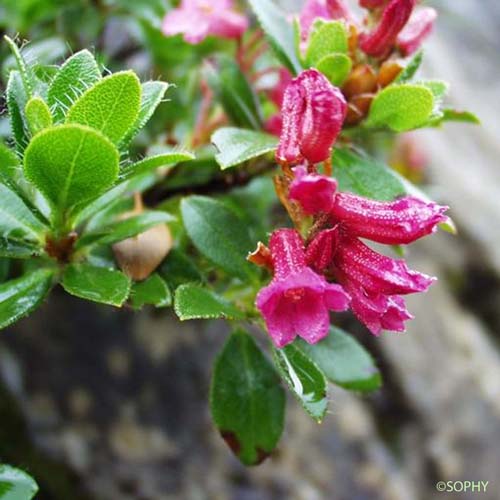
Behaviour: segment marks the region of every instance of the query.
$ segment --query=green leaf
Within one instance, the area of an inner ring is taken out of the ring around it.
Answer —
[[[111,142],[104,136],[96,130],[80,125],[72,124],[53,127],[46,129],[33,138],[25,152],[24,163],[25,176],[44,194],[47,199],[58,211],[62,212],[73,206],[87,201],[99,195],[113,184],[118,174],[118,152]]]
[[[394,81],[393,83],[405,83],[411,80],[414,76],[418,70],[422,62],[423,58],[423,51],[418,51],[420,52],[416,53]]]
[[[473,113],[466,111],[460,111],[452,109],[443,109],[440,116],[433,120],[430,125],[434,126],[438,126],[446,122],[459,122],[475,124],[481,124],[480,119]]]
[[[93,266],[88,264],[72,264],[67,266],[64,272],[62,280],[62,285],[65,290],[72,295],[95,302],[107,304],[119,307],[125,302],[129,294],[131,283],[129,278],[122,272],[106,268]]]
[[[26,63],[22,55],[20,50],[16,44],[12,39],[5,35],[4,38],[13,54],[15,58],[22,83],[25,93],[28,99],[32,96],[35,85],[34,76],[30,68]]]
[[[242,311],[212,291],[199,285],[188,283],[180,286],[175,290],[174,310],[181,321],[196,319],[214,319],[218,318],[231,319],[244,319],[245,315]]]
[[[308,45],[305,58],[306,65],[315,67],[320,60],[328,56],[335,54],[346,54],[348,50],[348,41],[346,27],[343,21],[325,21],[321,19],[314,23],[309,39]]]
[[[292,25],[288,22],[286,14],[270,0],[249,0],[249,3],[256,16],[261,27],[268,39],[279,60],[295,75],[301,72],[302,69],[297,57],[295,49],[294,32]]]
[[[75,250],[83,248],[90,245],[109,245],[132,237],[144,232],[152,227],[170,222],[175,218],[167,212],[157,211],[146,211],[140,214],[120,221],[114,222],[109,226],[85,233],[77,242],[75,246]]]
[[[361,196],[373,199],[389,201],[393,200],[399,196],[407,193],[407,189],[396,172],[387,166],[373,159],[366,156],[362,156],[350,150],[344,148],[335,150],[333,158],[334,174],[339,183],[339,190],[351,192]]]
[[[275,370],[260,350],[251,336],[240,330],[230,336],[215,363],[210,392],[210,403],[213,420],[221,435],[234,453],[246,465],[257,465],[269,456],[276,446],[282,433],[285,407],[285,394]]]
[[[52,115],[46,103],[39,97],[32,97],[27,103],[25,109],[25,114],[28,125],[32,135],[36,134],[42,130],[51,126],[52,124]]]
[[[215,158],[222,170],[232,167],[259,156],[275,151],[278,143],[278,138],[268,134],[251,130],[228,127],[218,129],[212,136],[211,140],[214,145],[219,151]]]
[[[324,375],[310,358],[294,344],[291,344],[282,349],[274,349],[274,359],[279,372],[288,385],[294,395],[305,409],[308,414],[318,422],[321,422],[325,415],[328,403],[327,396],[327,383]]]
[[[23,471],[8,465],[0,464],[0,500],[31,500],[38,491],[38,486],[33,478]]]
[[[425,80],[423,81],[419,81],[417,84],[425,87],[429,89],[432,93],[436,102],[440,103],[446,95],[449,89],[449,85],[447,82],[440,80]]]
[[[156,273],[154,273],[145,280],[140,282],[133,283],[130,294],[130,298],[131,304],[134,309],[140,309],[145,305],[152,305],[158,308],[171,305],[172,299],[169,288],[164,280]]]
[[[21,76],[18,71],[11,71],[8,81],[6,91],[6,100],[10,121],[12,133],[14,137],[16,148],[18,152],[23,152],[28,143],[27,128],[25,125],[24,109],[28,100],[28,97],[24,88]]]
[[[370,354],[350,335],[338,328],[332,326],[328,337],[313,345],[307,343],[300,339],[296,340],[293,344],[311,358],[330,381],[346,389],[360,391],[372,391],[378,389],[381,385],[381,376]]]
[[[226,113],[234,125],[260,130],[262,127],[262,120],[260,108],[256,95],[246,78],[235,61],[226,56],[219,57],[217,65],[207,65],[207,73],[208,81],[213,90],[217,94]]]
[[[28,314],[39,306],[48,293],[51,287],[53,278],[53,270],[40,269],[39,270],[31,271],[19,278],[8,281],[0,285],[0,329],[4,328],[17,321]]]
[[[31,258],[40,255],[43,250],[40,246],[25,240],[22,240],[10,238],[0,237],[0,257],[8,258],[25,259]]]
[[[173,151],[167,153],[155,155],[125,166],[121,169],[120,176],[120,180],[127,180],[135,176],[141,175],[160,167],[173,166],[181,162],[192,160],[196,157],[192,153],[179,151]]]
[[[401,84],[399,85],[390,85],[377,94],[372,103],[368,117],[365,125],[371,127],[386,126],[397,132],[401,132],[417,128],[425,124],[429,119],[432,114],[434,107],[434,99],[433,94],[429,89],[422,85]]]
[[[173,289],[177,288],[178,286],[187,282],[201,282],[205,280],[202,275],[194,263],[183,251],[174,248],[169,253],[159,268],[159,272],[161,275]]]
[[[83,50],[76,53],[65,61],[57,73],[48,90],[47,101],[53,112],[56,121],[63,121],[67,111],[71,106],[85,91],[91,87],[101,79],[101,73],[93,55],[87,50]]]
[[[195,247],[205,256],[228,273],[239,277],[243,280],[253,279],[255,271],[246,260],[247,253],[252,251],[253,243],[250,238],[248,230],[240,218],[220,202],[207,197],[197,196],[192,196],[181,200],[181,211],[185,228]]]
[[[115,143],[119,143],[133,127],[139,115],[141,96],[141,87],[138,79],[133,71],[125,71],[113,74],[101,80],[86,91],[69,109],[66,120],[69,123],[77,123],[91,127],[100,131]]]
[[[4,182],[8,182],[17,180],[18,174],[18,170],[20,166],[20,161],[16,153],[7,146],[4,143],[0,141],[0,179],[4,181]]]
[[[24,239],[34,242],[41,242],[43,233],[48,229],[30,210],[19,196],[5,185],[0,183],[0,233],[3,238]]]
[[[316,64],[316,68],[327,77],[332,84],[336,86],[341,86],[349,75],[352,67],[352,61],[346,54],[333,54],[320,59]]]
[[[133,138],[146,124],[152,116],[156,109],[162,101],[166,92],[169,87],[169,84],[161,81],[150,81],[142,84],[141,87],[141,101],[139,113],[135,122],[122,140],[120,146],[127,145]]]

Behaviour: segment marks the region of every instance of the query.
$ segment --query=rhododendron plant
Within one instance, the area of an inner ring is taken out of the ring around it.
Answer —
[[[0,327],[6,327],[35,311],[57,285],[72,296],[118,308],[172,308],[180,320],[223,319],[233,330],[215,363],[209,394],[214,425],[243,464],[257,465],[273,452],[282,433],[284,417],[284,383],[316,422],[326,417],[328,383],[368,391],[381,388],[381,377],[374,360],[345,329],[358,324],[362,340],[386,331],[403,332],[411,316],[403,297],[426,291],[436,279],[409,268],[404,253],[406,246],[441,229],[455,231],[443,202],[428,199],[425,186],[416,186],[388,166],[397,134],[453,121],[478,122],[473,114],[446,108],[446,83],[416,76],[423,56],[422,44],[432,29],[437,12],[412,0],[361,0],[356,7],[347,0],[307,0],[299,13],[284,13],[274,0],[229,1],[182,0],[166,10],[126,5],[142,56],[132,60],[139,73],[156,79],[142,82],[134,71],[121,67],[108,53],[98,57],[74,41],[74,53],[67,58],[39,50],[37,60],[7,36],[3,45],[14,54],[4,66],[5,70],[6,136],[0,143],[0,256],[9,266],[0,288]],[[116,73],[101,66],[105,60]]]

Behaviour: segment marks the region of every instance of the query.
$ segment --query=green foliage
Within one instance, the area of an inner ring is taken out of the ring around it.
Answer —
[[[278,143],[278,139],[271,135],[261,132],[230,127],[219,128],[213,135],[211,139],[218,152],[215,157],[222,170],[239,165],[249,160],[266,154],[275,151]]]
[[[8,465],[0,464],[0,500],[31,500],[38,491],[38,486],[33,478],[23,471]]]
[[[218,318],[231,319],[243,319],[245,316],[242,311],[212,291],[196,284],[187,283],[180,286],[176,289],[175,295],[174,308],[177,315],[182,321],[196,319],[214,319]]]
[[[155,155],[125,166],[120,171],[120,180],[127,180],[131,178],[151,171],[160,167],[173,166],[178,163],[194,159],[194,154],[187,152],[174,151],[161,154]]]
[[[423,58],[423,51],[418,51],[412,58],[398,76],[394,82],[395,83],[405,83],[411,81],[417,72],[421,65]]]
[[[307,355],[294,344],[290,344],[284,348],[274,350],[274,360],[279,372],[288,385],[294,395],[298,400],[309,415],[318,422],[321,422],[326,413],[328,403],[327,396],[327,383],[324,375]]]
[[[263,461],[274,449],[281,435],[283,429],[285,394],[280,384],[278,375],[250,335],[239,329],[230,336],[215,363],[210,392],[210,402],[213,420],[221,435],[238,458],[246,465],[254,465]]]
[[[234,125],[258,130],[262,128],[262,120],[260,106],[254,91],[243,73],[236,62],[227,57],[220,57],[215,66],[211,65],[207,66],[206,73],[210,84],[212,88],[217,95],[226,113]]]
[[[101,73],[93,55],[87,50],[83,50],[76,53],[68,59],[60,68],[52,81],[48,90],[47,98],[47,102],[53,112],[55,120],[59,122],[64,120],[67,111],[71,106],[75,100],[79,98],[86,90],[98,82],[101,78]]]
[[[24,114],[24,110],[28,100],[28,96],[23,85],[22,79],[19,71],[13,70],[10,74],[7,85],[6,92],[6,101],[9,114],[11,128],[17,151],[22,152],[25,148],[28,142],[27,129],[24,124],[25,120]]]
[[[321,60],[328,56],[335,54],[346,54],[348,49],[347,29],[344,23],[340,21],[327,21],[320,20],[315,23],[311,32],[309,39],[305,57],[305,61],[306,65],[315,67]]]
[[[39,97],[33,97],[27,102],[25,110],[26,119],[30,130],[31,134],[35,135],[42,130],[51,126],[53,121],[51,113],[46,103]]]
[[[19,278],[0,284],[0,328],[4,328],[15,322],[26,315],[39,306],[50,290],[53,280],[53,271],[45,269],[38,270],[29,272]]]
[[[142,308],[145,305],[152,305],[158,308],[170,306],[172,302],[172,297],[169,288],[167,284],[158,273],[154,273],[144,281],[133,283],[130,292],[130,301],[133,308],[137,310]]]
[[[381,384],[381,376],[371,356],[354,338],[338,328],[332,326],[328,337],[313,345],[308,344],[300,339],[294,342],[294,345],[312,359],[328,379],[335,384],[350,390],[363,391],[372,391],[378,389]]]
[[[369,114],[366,122],[366,126],[375,127],[380,127],[385,126],[397,132],[401,132],[417,128],[426,124],[431,116],[434,109],[434,99],[433,92],[423,85],[407,84],[401,84],[399,85],[392,85],[386,88],[377,94],[371,105]]]
[[[84,92],[68,110],[66,121],[70,123],[76,123],[88,126],[100,131],[114,143],[118,143],[123,139],[133,126],[138,118],[141,102],[141,87],[137,76],[131,71],[124,71],[106,77]]]
[[[336,149],[333,156],[334,174],[338,181],[340,190],[354,193],[369,198],[381,200],[390,201],[407,192],[406,188],[399,177],[394,170],[383,164],[367,156],[362,156],[348,149]]]
[[[131,283],[129,278],[119,271],[94,266],[87,264],[71,264],[66,267],[63,276],[61,283],[65,290],[72,295],[95,302],[121,307],[127,299],[130,291]]]
[[[276,55],[283,65],[287,67],[293,74],[298,74],[301,70],[301,66],[298,60],[295,48],[295,40],[293,28],[287,20],[285,13],[278,8],[272,0],[249,0],[250,5],[257,18],[260,25],[267,37]]]
[[[316,63],[316,68],[326,76],[333,85],[338,86],[342,85],[350,73],[352,66],[352,61],[346,54],[333,54],[324,57]]]
[[[67,124],[46,129],[33,138],[25,152],[24,161],[25,176],[40,190],[52,205],[57,214],[63,213],[74,206],[91,200],[112,186],[118,175],[118,153],[110,141],[98,131],[92,128],[75,124]]]
[[[253,250],[254,243],[252,242],[247,228],[238,216],[219,201],[201,196],[192,196],[181,200],[181,211],[184,225],[188,234],[198,251],[204,255],[214,263],[231,275],[238,277],[243,280],[253,280],[255,276],[254,268],[246,261],[246,255]]]

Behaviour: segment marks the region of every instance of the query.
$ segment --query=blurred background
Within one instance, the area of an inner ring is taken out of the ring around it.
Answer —
[[[331,412],[320,426],[311,420],[291,397],[288,404],[286,429],[277,453],[258,467],[246,469],[232,456],[211,425],[207,401],[211,364],[227,333],[223,323],[179,323],[171,314],[157,311],[132,312],[93,305],[56,291],[37,313],[0,333],[0,460],[29,470],[41,485],[40,500],[165,500],[169,499],[274,500],[394,500],[500,498],[500,367],[499,358],[500,324],[500,63],[500,3],[496,0],[432,0],[440,15],[433,37],[427,42],[424,73],[451,82],[450,104],[476,112],[483,126],[448,124],[441,130],[420,131],[407,139],[421,159],[433,198],[449,205],[460,234],[456,237],[442,233],[412,246],[408,257],[411,267],[440,278],[427,294],[409,298],[409,308],[417,318],[409,323],[408,334],[373,338],[354,321],[346,326],[375,356],[386,381],[380,392],[362,396],[331,387]],[[178,39],[164,39],[158,29],[168,4],[160,0],[72,0],[0,0],[0,31],[39,43],[37,55],[60,61],[65,53],[91,47],[110,69],[133,68],[146,78],[159,75],[179,85],[190,86],[189,72],[213,47],[209,41],[190,53]],[[151,132],[162,130],[183,136],[175,118],[196,101],[197,89],[192,88],[193,102],[183,102],[175,88],[157,115]],[[436,481],[489,481],[487,493],[437,493]],[[0,58],[4,71],[9,63],[6,47],[2,44]],[[290,11],[301,2],[283,2]],[[4,122],[0,121],[0,136],[6,133]]]

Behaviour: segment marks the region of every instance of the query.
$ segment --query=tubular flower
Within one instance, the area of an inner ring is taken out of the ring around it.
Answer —
[[[333,208],[335,192],[338,184],[335,179],[323,175],[313,174],[308,174],[305,165],[300,165],[293,169],[295,177],[290,185],[289,196],[292,200],[298,201],[306,214],[310,215],[323,212],[326,213],[330,212]]]
[[[436,231],[438,224],[445,222],[449,218],[443,213],[449,208],[432,202],[426,202],[418,198],[409,196],[390,202],[372,200],[348,193],[337,193],[331,212],[333,222],[340,222],[351,234],[377,242],[385,244],[407,244]]]
[[[425,39],[432,31],[437,15],[436,10],[430,7],[423,7],[425,8],[418,9],[412,14],[407,24],[397,37],[397,47],[404,57],[409,56],[419,49]]]
[[[311,29],[314,23],[317,19],[332,20],[342,19],[346,20],[350,20],[352,17],[350,10],[345,4],[343,0],[307,0],[299,16],[299,22],[301,30],[301,35],[302,41],[306,41],[309,35]]]
[[[408,21],[415,5],[416,0],[392,0],[385,8],[378,26],[370,33],[360,35],[360,48],[368,55],[378,58],[383,58],[389,53],[394,46],[398,35],[401,31]]]
[[[316,343],[328,334],[329,322],[329,310],[342,311],[347,309],[350,300],[341,285],[328,283],[324,277],[318,275],[306,265],[305,253],[301,236],[293,229],[280,229],[273,233],[270,240],[270,247],[274,271],[274,277],[270,284],[261,290],[257,296],[256,305],[264,317],[270,335],[275,345],[279,348],[283,347],[294,340],[297,335],[301,337],[309,343]]]
[[[303,72],[289,83],[286,89],[281,110],[283,125],[276,157],[278,162],[289,165],[307,161],[312,164],[322,162],[330,157],[332,147],[340,131],[347,112],[347,104],[340,90],[332,85],[324,75],[314,69],[310,69]]]
[[[180,6],[167,13],[163,20],[162,29],[163,33],[168,36],[179,34],[183,34],[184,40],[191,44],[197,44],[203,41],[207,36],[212,35],[229,39],[241,37],[248,27],[248,21],[246,17],[232,10],[233,6],[232,0],[182,0]]]
[[[332,229],[321,231],[309,245],[306,252],[306,262],[318,272],[328,272],[334,276],[351,297],[351,308],[361,322],[365,324],[373,334],[379,334],[381,329],[388,329],[394,331],[404,331],[404,321],[413,318],[406,309],[404,301],[399,295],[426,291],[435,279],[418,272],[409,269],[403,259],[389,258],[374,251],[339,225]]]

